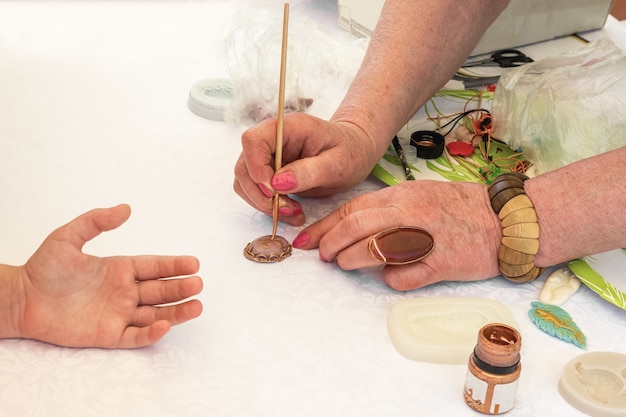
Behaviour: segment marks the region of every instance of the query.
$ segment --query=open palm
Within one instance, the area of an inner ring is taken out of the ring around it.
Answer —
[[[95,209],[82,215],[51,233],[24,266],[20,268],[20,285],[19,328],[20,337],[35,339],[59,345],[79,347],[91,346],[109,348],[132,348],[150,345],[163,337],[172,326],[200,316],[202,305],[197,299],[174,304],[201,292],[202,282],[198,276],[175,279],[162,279],[197,273],[199,266],[198,259],[189,256],[120,256],[101,258],[82,253],[83,245],[104,231],[115,229],[127,220],[131,210],[126,204],[107,209]]]

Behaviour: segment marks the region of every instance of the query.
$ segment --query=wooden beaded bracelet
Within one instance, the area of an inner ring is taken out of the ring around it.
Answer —
[[[503,236],[498,253],[499,268],[502,275],[509,280],[516,283],[522,283],[529,282],[535,279],[545,270],[534,265],[534,259],[539,247],[539,226],[535,209],[531,201],[525,193],[523,185],[524,181],[528,179],[526,175],[515,172],[511,172],[500,175],[493,181],[488,190],[491,205],[501,222]]]

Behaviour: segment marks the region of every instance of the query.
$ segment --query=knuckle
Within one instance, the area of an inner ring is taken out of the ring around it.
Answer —
[[[359,237],[362,233],[366,226],[363,220],[360,216],[351,216],[344,219],[344,227],[346,235]]]
[[[244,175],[247,171],[247,167],[243,158],[240,156],[236,162],[235,164],[234,171],[235,177],[239,178],[240,177]]]
[[[257,128],[253,127],[244,131],[241,136],[241,141],[244,146],[255,141],[257,137],[256,129]]]

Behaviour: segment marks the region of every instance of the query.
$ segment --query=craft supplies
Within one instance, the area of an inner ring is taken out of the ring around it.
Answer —
[[[567,312],[558,306],[545,304],[535,301],[531,303],[532,308],[529,311],[529,316],[532,322],[540,329],[550,335],[562,340],[573,344],[581,348],[586,348],[586,337]]]
[[[444,137],[439,132],[422,130],[411,133],[411,145],[417,149],[417,154],[418,158],[427,159],[433,159],[437,158],[443,154],[444,146]]]
[[[404,170],[406,179],[409,180],[413,180],[415,179],[408,164],[406,156],[397,136],[392,139],[392,144],[401,163]]]
[[[462,67],[487,66],[498,66],[503,68],[516,67],[533,61],[533,59],[527,56],[522,51],[512,49],[498,51],[490,55],[489,57],[476,60],[469,60],[464,63]]]
[[[623,116],[624,98],[626,94],[626,52],[604,36],[574,51],[548,57],[526,65],[504,71],[494,93],[491,109],[495,123],[494,134],[502,139],[513,149],[521,148],[534,165],[538,174],[548,172],[580,160],[624,146],[623,133],[626,129],[626,120]]]
[[[292,245],[284,238],[276,235],[278,222],[278,212],[280,197],[278,192],[275,192],[272,198],[272,211],[273,225],[272,234],[258,238],[248,244],[244,249],[244,256],[247,258],[257,262],[279,262],[291,255],[292,249]],[[281,168],[282,162],[283,125],[284,111],[285,83],[288,28],[289,4],[285,2],[284,7],[281,59],[279,85],[278,116],[276,137],[275,160],[275,172]]]
[[[464,389],[464,399],[471,408],[485,414],[500,414],[508,411],[513,408],[517,387],[517,382],[521,372],[520,356],[521,342],[521,335],[513,328],[504,324],[494,323],[485,326],[479,330],[477,342],[474,352],[470,355],[467,374]]]
[[[626,280],[624,274],[624,269],[626,266],[626,249],[622,248],[596,254],[568,262],[568,268],[590,289],[596,293],[603,299],[613,304],[622,309],[626,310]]]
[[[230,79],[204,79],[197,82],[190,89],[188,100],[188,108],[197,115],[212,120],[219,121],[223,121],[225,117],[224,114],[226,107],[233,97],[233,84]]]
[[[539,295],[539,301],[545,304],[549,304],[559,306],[572,296],[581,287],[581,281],[576,276],[568,267],[561,267],[553,271],[547,278]]]
[[[388,334],[393,345],[400,354],[409,359],[416,361],[460,365],[465,364],[476,343],[476,334],[485,324],[499,322],[517,329],[518,325],[509,308],[500,302],[491,299],[470,297],[417,297],[404,299],[395,303],[389,312],[387,320]]]
[[[614,352],[589,352],[574,358],[565,366],[558,385],[559,394],[573,407],[586,414],[597,417],[626,417],[626,355]]]

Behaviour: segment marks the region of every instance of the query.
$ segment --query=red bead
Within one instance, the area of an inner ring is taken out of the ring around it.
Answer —
[[[475,149],[472,145],[464,142],[457,141],[455,142],[451,142],[446,145],[447,150],[451,155],[464,156],[468,156],[472,155]]]

